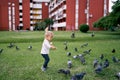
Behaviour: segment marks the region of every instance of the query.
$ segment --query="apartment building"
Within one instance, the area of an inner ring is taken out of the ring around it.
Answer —
[[[48,11],[48,0],[2,0],[0,4],[0,30],[6,30],[13,31],[21,28],[25,30],[28,29],[33,29],[34,26],[37,21],[40,21],[44,19],[49,17],[48,14],[49,16]]]
[[[27,29],[31,29],[32,30],[34,26],[35,28],[35,23],[38,21],[40,21],[46,18],[51,18],[54,20],[54,24],[50,27],[52,27],[56,30],[78,30],[80,24],[87,24],[90,26],[90,30],[97,30],[93,27],[93,23],[97,20],[104,16],[108,15],[109,5],[109,0],[1,0],[0,7],[0,31],[2,30],[6,30],[13,31],[21,28],[25,30]]]
[[[90,30],[95,30],[95,29],[92,24],[97,20],[102,17],[107,15],[108,13],[109,0],[51,0],[49,4],[49,17],[53,19],[54,21],[53,28],[56,30],[77,30],[79,29],[79,25],[82,24],[88,24],[90,26]]]

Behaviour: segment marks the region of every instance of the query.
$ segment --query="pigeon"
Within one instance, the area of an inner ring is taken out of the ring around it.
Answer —
[[[19,50],[19,48],[20,47],[16,46],[16,50]]]
[[[68,50],[68,46],[66,45],[64,49],[67,50]]]
[[[119,72],[115,74],[115,77],[119,80],[120,80],[120,72]]]
[[[66,75],[70,75],[70,70],[60,69],[59,68],[58,73],[62,73]]]
[[[95,73],[99,74],[102,70],[103,69],[102,64],[101,62],[100,65],[99,63],[95,70]]]
[[[64,45],[67,45],[69,43],[66,41],[65,40]]]
[[[68,63],[68,67],[69,69],[72,68],[72,61],[70,60],[68,60],[67,65]]]
[[[102,53],[100,56],[101,61],[104,57],[104,55]]]
[[[105,68],[109,67],[109,63],[108,59],[106,59],[103,65],[103,68]]]
[[[31,44],[29,47],[28,45],[28,49],[31,50],[32,48]]]
[[[82,64],[85,64],[86,62],[84,57],[83,57],[80,53],[79,58]]]
[[[96,68],[96,66],[97,66],[99,61],[96,59],[93,61],[93,67]]]
[[[73,77],[72,75],[71,80],[77,80],[77,79],[74,75]]]
[[[114,49],[113,48],[112,53],[115,53],[117,51]]]
[[[86,74],[85,72],[81,72],[81,73],[76,74],[73,76],[72,76],[71,80],[82,80]]]
[[[0,49],[0,55],[3,51],[3,49]]]
[[[90,54],[91,50],[91,49],[87,50],[82,53]]]
[[[71,56],[71,52],[67,52],[67,56]]]
[[[72,32],[71,37],[71,38],[75,38],[75,32]]]
[[[81,45],[81,48],[88,46],[88,43],[85,43]]]
[[[15,46],[13,45],[15,44],[11,43],[6,47],[11,48]]]
[[[114,55],[112,58],[112,60],[114,63],[118,63],[119,62],[119,58],[118,60]]]
[[[95,36],[94,32],[92,32],[91,37],[94,37]]]
[[[78,52],[78,49],[76,48],[74,48],[75,52]]]
[[[79,57],[79,55],[74,55],[73,58],[75,59]]]

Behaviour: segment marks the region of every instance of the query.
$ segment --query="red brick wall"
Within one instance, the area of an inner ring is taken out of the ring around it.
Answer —
[[[48,18],[49,17],[48,6],[47,4],[46,6],[44,1],[42,4],[42,19]]]
[[[75,5],[76,1],[75,3],[76,0],[66,0],[67,9],[66,12],[67,15],[65,16],[67,16],[66,21],[67,25],[66,23],[66,30],[73,30],[71,29],[75,28]]]
[[[28,28],[30,28],[30,0],[23,0],[23,6],[22,4],[23,8],[23,29],[26,30]]]
[[[8,2],[7,4],[5,0],[3,2],[5,3],[0,3],[0,30],[8,30]]]
[[[0,4],[0,31],[3,30],[9,30],[9,25],[8,12],[8,2],[15,3],[15,28],[19,23],[19,8],[18,4],[19,6],[18,0],[3,0]]]
[[[86,3],[86,0],[79,0],[79,26],[81,24],[85,24],[86,22],[86,17],[85,10],[87,6],[86,5],[87,1]]]
[[[17,27],[19,24],[19,0],[16,0],[15,7],[15,26],[16,28],[14,29],[17,29]]]

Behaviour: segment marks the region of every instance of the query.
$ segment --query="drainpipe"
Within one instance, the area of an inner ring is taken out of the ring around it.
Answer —
[[[76,0],[75,13],[75,29],[78,30],[78,26],[79,16],[78,18],[79,14],[78,16],[79,12],[79,0]]]
[[[87,7],[86,11],[87,9],[86,16],[86,24],[89,25],[89,0],[87,0]]]
[[[106,16],[107,14],[107,0],[104,0],[104,11],[103,16]]]

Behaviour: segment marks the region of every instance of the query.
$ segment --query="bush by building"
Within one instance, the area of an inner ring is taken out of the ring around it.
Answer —
[[[89,25],[85,24],[81,24],[79,28],[80,31],[86,33],[89,29]]]

